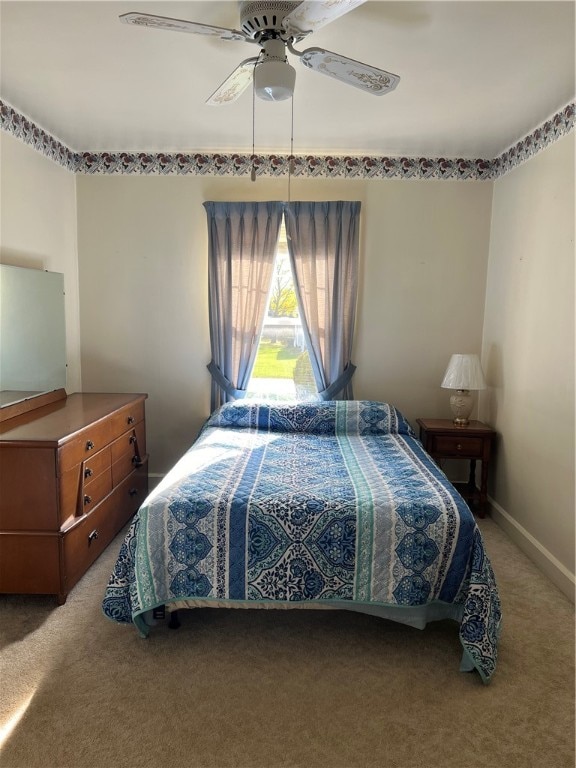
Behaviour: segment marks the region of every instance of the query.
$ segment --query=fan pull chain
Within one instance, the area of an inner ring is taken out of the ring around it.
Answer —
[[[288,203],[292,202],[291,201],[291,178],[294,172],[295,166],[293,151],[294,139],[294,96],[292,93],[291,100],[291,126],[290,149],[290,154],[288,160]]]
[[[256,182],[255,152],[255,84],[254,80],[255,68],[254,66],[254,73],[252,79],[252,156],[251,181]]]
[[[291,201],[291,179],[294,172],[295,166],[293,151],[294,139],[294,96],[292,92],[291,103],[291,124],[290,147],[290,154],[288,158],[288,196],[286,214],[287,217],[291,215],[290,205]],[[286,235],[287,237],[287,241],[291,241],[290,229],[287,227]]]

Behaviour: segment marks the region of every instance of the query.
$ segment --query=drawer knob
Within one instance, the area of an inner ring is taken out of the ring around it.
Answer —
[[[89,439],[86,443],[86,450],[88,451],[93,449],[94,447],[94,443],[90,440]]]
[[[138,490],[135,488],[131,488],[129,491],[129,495],[132,497],[138,494]]]
[[[459,442],[456,447],[457,447],[458,452],[462,450],[462,446]]]
[[[99,534],[97,530],[97,529],[92,530],[88,535],[88,542],[90,543],[94,540],[98,539],[99,538]]]
[[[84,470],[84,477],[87,478],[92,476],[93,474],[93,470],[89,467]]]
[[[92,500],[91,496],[87,495],[85,495],[84,498],[84,505],[87,505],[91,503],[92,501]]]
[[[128,416],[127,419],[127,424],[130,425],[134,423],[135,422],[135,418],[132,416]]]
[[[136,443],[137,442],[137,438],[136,435],[131,435],[129,439],[129,443],[132,444]]]

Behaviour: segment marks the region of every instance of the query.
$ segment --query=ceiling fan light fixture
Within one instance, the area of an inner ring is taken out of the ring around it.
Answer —
[[[122,14],[119,19],[124,23],[142,27],[149,27],[216,37],[225,41],[244,41],[260,47],[258,55],[243,60],[209,97],[205,103],[214,106],[234,101],[253,83],[253,96],[268,101],[283,101],[293,97],[296,76],[287,59],[287,50],[308,68],[374,95],[389,93],[396,87],[400,79],[398,75],[318,47],[296,50],[293,44],[299,42],[311,33],[362,5],[367,0],[249,0],[240,3],[241,31],[179,19],[138,12]]]
[[[254,78],[254,86],[256,95],[260,98],[267,101],[280,101],[288,99],[292,97],[294,90],[296,75],[296,71],[288,62],[274,61],[265,61],[259,64],[255,67]]]

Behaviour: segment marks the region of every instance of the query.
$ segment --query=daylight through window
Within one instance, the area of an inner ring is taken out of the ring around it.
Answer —
[[[289,258],[285,228],[282,222],[265,319],[259,343],[258,351],[246,397],[279,400],[302,400],[317,399],[317,390],[300,320],[298,305]]]

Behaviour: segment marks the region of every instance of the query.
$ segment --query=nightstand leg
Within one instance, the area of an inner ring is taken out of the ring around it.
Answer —
[[[485,514],[485,502],[486,498],[485,489],[485,485],[487,477],[487,469],[486,462],[482,461],[482,474],[481,487],[480,492],[476,486],[476,459],[470,459],[470,468],[468,482],[468,492],[470,495],[470,503],[473,507],[476,501],[478,501],[477,513],[480,518],[484,518]]]
[[[485,517],[485,510],[487,502],[487,492],[488,470],[488,464],[486,461],[482,461],[481,477],[480,496],[480,517]]]
[[[475,479],[476,473],[476,460],[471,458],[469,468],[468,489],[470,493],[474,493],[476,489],[476,483]]]

